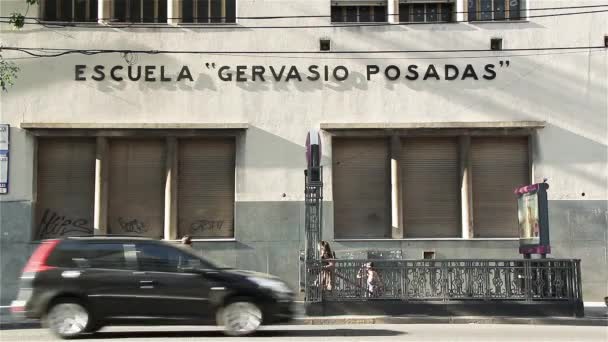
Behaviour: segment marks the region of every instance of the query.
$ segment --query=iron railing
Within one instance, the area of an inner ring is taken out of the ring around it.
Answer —
[[[305,293],[307,302],[377,300],[387,299],[413,301],[419,300],[430,301],[495,300],[540,301],[559,301],[582,302],[580,260],[567,259],[471,260],[356,260],[337,259],[329,261],[308,261],[306,266],[306,284]],[[373,291],[369,290],[363,267],[368,261],[373,261],[375,270],[379,276],[381,282]]]

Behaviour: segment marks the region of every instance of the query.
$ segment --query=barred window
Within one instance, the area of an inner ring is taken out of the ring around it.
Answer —
[[[167,0],[114,0],[112,3],[112,21],[119,22],[144,23],[167,23]]]
[[[186,23],[236,23],[236,0],[181,0],[181,22]]]
[[[442,3],[433,2],[429,3],[412,3],[409,2],[405,3],[400,3],[399,8],[399,22],[448,22],[452,20],[453,12],[453,3],[446,2]]]
[[[331,2],[331,21],[334,23],[339,23],[344,22],[348,23],[367,22],[387,22],[387,6],[386,1],[369,1],[361,0],[357,1],[353,0],[348,1],[342,0],[335,0]]]
[[[521,15],[523,0],[468,0],[468,21],[490,21],[495,20],[499,21],[504,20],[517,20],[521,19]]]
[[[98,18],[98,0],[42,0],[41,5],[42,16],[43,21],[77,22],[96,22]]]

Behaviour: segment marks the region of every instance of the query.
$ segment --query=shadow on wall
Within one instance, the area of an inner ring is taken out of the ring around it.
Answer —
[[[608,163],[608,145],[601,143],[577,133],[552,124],[550,124],[538,132],[539,137],[543,143],[536,152],[536,156],[541,164],[548,164],[561,165],[573,163]]]
[[[241,146],[243,162],[239,167],[248,168],[276,168],[299,169],[303,171],[306,167],[306,152],[305,141],[308,127],[302,127],[302,133],[301,144],[298,144],[262,129],[254,126],[249,126],[246,133],[246,136]],[[322,165],[328,165],[332,162],[329,157],[324,156],[321,161]],[[302,172],[302,190],[304,185],[304,176]]]

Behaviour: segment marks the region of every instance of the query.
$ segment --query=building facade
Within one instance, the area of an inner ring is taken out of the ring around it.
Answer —
[[[323,238],[330,241],[339,258],[364,257],[374,251],[406,258],[520,258],[516,187],[548,179],[552,258],[581,258],[585,301],[598,302],[608,295],[608,205],[608,59],[604,36],[608,33],[608,15],[603,1],[500,0],[392,1],[293,0],[279,1],[225,0],[85,0],[44,0],[29,9],[25,27],[18,31],[2,23],[2,57],[21,67],[15,85],[2,94],[1,123],[10,125],[7,193],[0,195],[2,306],[15,297],[19,273],[37,239],[84,234],[132,234],[170,240],[192,234],[195,248],[217,264],[277,274],[298,288],[300,252],[304,247],[304,201],[305,137],[310,128],[321,131],[324,192]],[[26,8],[25,0],[2,1],[2,17]],[[29,48],[36,56],[5,47]]]

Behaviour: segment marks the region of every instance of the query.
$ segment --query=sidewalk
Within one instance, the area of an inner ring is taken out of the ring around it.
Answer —
[[[585,317],[580,318],[570,317],[514,317],[492,316],[454,316],[448,317],[420,315],[394,316],[329,316],[313,317],[304,315],[304,308],[302,303],[299,303],[297,318],[290,324],[295,325],[341,325],[364,324],[512,324],[535,325],[560,325],[583,326],[608,326],[608,308],[595,306],[585,307]],[[15,321],[6,307],[0,310],[0,330],[40,328],[40,322],[36,320]]]
[[[441,316],[419,315],[391,316],[364,316],[360,315],[352,316],[310,316],[300,315],[293,324],[316,325],[329,325],[370,324],[516,324],[539,325],[565,325],[588,326],[608,326],[608,308],[605,306],[585,306],[585,317],[578,318],[574,317],[519,317],[497,316]]]

